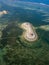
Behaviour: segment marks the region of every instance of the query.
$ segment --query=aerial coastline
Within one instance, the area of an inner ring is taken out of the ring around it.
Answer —
[[[31,41],[36,41],[38,37],[36,32],[34,28],[34,26],[31,26],[33,25],[28,22],[26,22],[21,24],[21,28],[24,29],[23,35],[22,36],[28,41],[33,42]]]

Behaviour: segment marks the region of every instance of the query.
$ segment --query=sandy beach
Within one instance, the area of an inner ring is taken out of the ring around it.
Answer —
[[[23,33],[23,37],[28,41],[36,41],[38,37],[36,31],[34,29],[33,25],[27,22],[21,24],[21,28],[25,30]]]
[[[8,11],[4,10],[2,11],[0,11],[0,16],[5,15],[3,14],[8,14]]]

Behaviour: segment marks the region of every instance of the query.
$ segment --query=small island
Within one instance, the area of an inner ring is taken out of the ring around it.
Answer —
[[[24,29],[23,35],[22,36],[28,41],[33,42],[31,41],[36,41],[38,37],[33,25],[28,22],[23,23],[21,24],[21,28]]]
[[[5,15],[3,14],[8,14],[8,11],[4,10],[2,11],[0,11],[0,16]]]

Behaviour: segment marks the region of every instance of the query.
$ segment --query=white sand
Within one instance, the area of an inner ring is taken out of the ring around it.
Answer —
[[[9,13],[5,10],[1,11],[0,12],[0,16],[5,15],[3,14],[7,14]]]
[[[34,28],[30,23],[26,22],[24,23],[22,23],[21,28],[25,30],[23,33],[23,37],[27,40],[29,41],[33,41],[37,40],[37,35],[34,29]],[[33,28],[32,29],[32,27],[33,27]]]

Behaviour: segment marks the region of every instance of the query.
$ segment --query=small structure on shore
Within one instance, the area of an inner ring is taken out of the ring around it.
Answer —
[[[25,30],[23,33],[23,37],[28,41],[33,41],[37,40],[37,35],[33,26],[31,26],[33,25],[28,22],[23,23],[21,24],[21,28]]]

